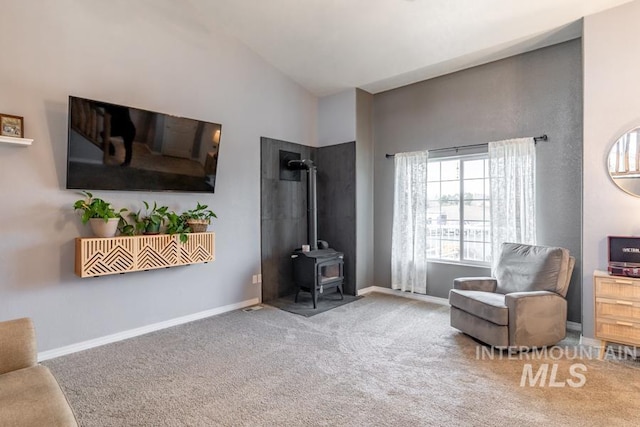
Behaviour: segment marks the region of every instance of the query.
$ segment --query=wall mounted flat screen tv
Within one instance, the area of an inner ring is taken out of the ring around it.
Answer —
[[[67,179],[67,189],[200,192],[214,192],[221,131],[221,124],[186,118],[93,100],[69,96]]]

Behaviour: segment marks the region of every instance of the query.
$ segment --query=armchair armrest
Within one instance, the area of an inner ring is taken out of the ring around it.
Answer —
[[[35,330],[33,323],[30,318],[22,318],[8,321],[0,322],[0,375],[12,371],[36,365],[37,361]]]
[[[497,285],[497,279],[490,277],[463,277],[454,279],[454,289],[467,290],[481,291],[490,292],[495,292]]]
[[[562,296],[550,291],[533,291],[529,292],[517,292],[505,294],[505,303],[508,309],[509,327],[509,340],[510,346],[542,347],[556,344],[566,336],[567,302]]]

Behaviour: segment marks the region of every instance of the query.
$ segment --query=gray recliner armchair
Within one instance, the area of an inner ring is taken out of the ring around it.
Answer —
[[[454,289],[450,290],[449,297],[451,308],[450,320],[451,326],[483,342],[496,347],[542,347],[556,344],[566,336],[567,305],[566,296],[575,261],[567,249],[562,248],[510,243],[504,243],[492,277],[460,278],[454,280]]]

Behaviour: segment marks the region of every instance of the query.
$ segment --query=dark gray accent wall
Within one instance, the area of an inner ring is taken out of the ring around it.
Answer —
[[[307,180],[306,173],[303,173],[300,181],[280,180],[280,150],[299,153],[302,159],[310,158],[315,161],[315,149],[308,146],[262,137],[261,142],[261,260],[262,282],[262,301],[268,301],[294,292],[294,287],[292,279],[292,266],[290,256],[293,250],[307,243],[307,224],[306,220],[307,196]]]
[[[336,145],[322,147],[317,149],[318,205],[318,239],[327,241],[332,248],[344,253],[344,270],[345,280],[343,289],[346,294],[356,295],[356,187],[355,162],[356,146],[355,141]]]
[[[331,247],[345,254],[345,281],[344,292],[355,296],[355,146],[354,142],[319,148],[263,137],[261,141],[261,249],[262,297],[265,302],[296,292],[292,277],[292,266],[290,256],[293,250],[307,243],[307,173],[301,173],[301,181],[281,180],[280,175],[281,164],[280,151],[299,153],[302,159],[310,158],[317,165],[318,239],[327,240]]]
[[[539,244],[567,247],[577,260],[568,295],[570,321],[581,322],[581,313],[582,203],[582,65],[581,40],[577,39],[386,92],[374,95],[374,133],[375,155],[374,167],[375,279],[377,286],[390,287],[391,231],[393,196],[393,161],[385,159],[384,154],[482,143],[518,137],[548,135],[550,140],[537,144],[537,207]],[[428,294],[445,298],[455,277],[469,275],[487,275],[489,269],[452,266],[431,262],[428,278]]]
[[[357,258],[356,269],[357,290],[373,286],[374,230],[373,215],[374,207],[373,202],[374,198],[373,179],[374,146],[373,139],[373,95],[357,88],[356,93],[356,230],[356,254]]]

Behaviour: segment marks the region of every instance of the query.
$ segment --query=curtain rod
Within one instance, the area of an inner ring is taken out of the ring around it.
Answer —
[[[460,149],[464,148],[465,149],[477,147],[487,146],[489,143],[482,143],[478,144],[475,144],[463,146],[448,147],[439,149],[429,150],[429,153],[450,150],[455,150],[456,152]],[[537,141],[547,141],[549,137],[545,134],[534,138],[534,143],[537,143]],[[385,157],[388,158],[394,158],[396,154],[386,154]]]

